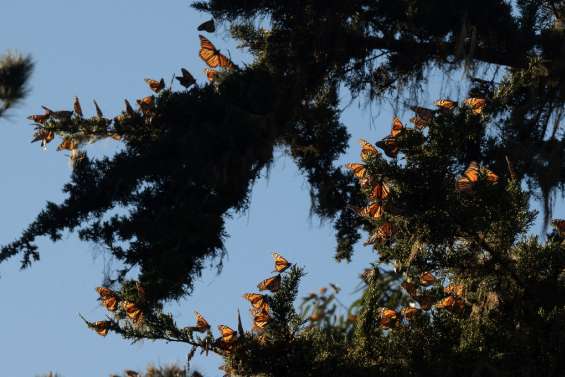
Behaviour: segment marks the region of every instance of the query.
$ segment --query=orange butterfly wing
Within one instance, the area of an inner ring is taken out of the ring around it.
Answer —
[[[482,114],[483,109],[486,107],[486,100],[482,98],[476,98],[472,97],[467,99],[463,103],[472,109],[471,110],[474,115],[478,115]]]
[[[95,330],[99,335],[103,336],[105,336],[108,334],[111,323],[110,321],[98,321],[93,324],[94,331]]]
[[[437,280],[433,274],[429,272],[423,272],[420,276],[419,281],[420,279],[420,284],[423,286],[428,286],[432,284]]]
[[[366,166],[364,164],[354,163],[349,163],[345,164],[345,167],[353,171],[355,177],[359,179],[361,179],[365,177],[367,172]]]
[[[384,200],[388,198],[390,193],[390,189],[388,185],[384,182],[378,182],[373,188],[368,196],[369,199],[373,201],[374,200]]]
[[[193,329],[194,330],[200,332],[204,332],[211,328],[210,327],[210,326],[206,319],[198,312],[195,311],[196,325]]]
[[[223,325],[219,325],[218,328],[221,334],[223,342],[230,343],[234,341],[236,336],[236,332],[234,330],[227,326]]]
[[[279,254],[273,251],[272,255],[275,263],[275,271],[278,272],[283,272],[287,269],[293,264],[291,263],[290,263],[283,257]]]
[[[448,110],[452,110],[453,109],[457,106],[457,102],[447,99],[440,99],[434,103],[437,107]]]
[[[561,237],[564,237],[565,235],[565,220],[561,219],[554,219],[553,221],[552,219],[552,224],[556,229]]]
[[[405,128],[404,126],[398,117],[394,117],[393,120],[392,129],[390,135],[391,136],[394,138],[398,136]]]
[[[165,87],[165,83],[163,79],[159,80],[149,79],[151,78],[146,78],[143,80],[147,83],[151,90],[155,92],[155,93],[159,93]]]
[[[470,192],[478,181],[479,175],[479,169],[478,164],[474,161],[472,161],[464,173],[456,182],[456,191],[461,192]]]
[[[268,310],[267,296],[261,294],[255,293],[247,293],[243,295],[243,297],[250,302],[253,307],[254,308],[259,309],[261,310],[265,308]]]
[[[274,292],[278,291],[280,288],[281,282],[281,278],[280,274],[275,276],[271,277],[264,280],[259,283],[257,287],[260,291],[267,290]]]
[[[367,162],[370,158],[379,156],[380,152],[371,144],[367,141],[363,139],[360,139],[359,142],[361,146],[361,159],[365,162]]]
[[[135,323],[139,322],[142,318],[143,317],[141,309],[134,303],[126,301],[125,300],[122,304],[124,310],[129,318]]]

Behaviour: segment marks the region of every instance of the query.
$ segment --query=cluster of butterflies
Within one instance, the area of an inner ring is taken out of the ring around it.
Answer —
[[[378,324],[384,328],[393,328],[400,325],[403,317],[407,321],[411,321],[423,311],[427,311],[434,307],[437,309],[444,309],[454,313],[460,313],[464,311],[466,305],[464,297],[465,289],[463,285],[459,284],[452,284],[443,288],[443,291],[446,296],[437,301],[435,296],[424,289],[429,287],[437,282],[437,278],[430,272],[423,272],[416,281],[406,281],[401,284],[402,287],[415,302],[409,304],[409,306],[403,307],[398,311],[384,307],[378,309]]]
[[[55,111],[43,105],[44,113],[31,115],[26,118],[33,122],[35,127],[32,142],[40,141],[43,149],[53,140],[57,131],[68,129],[64,126],[69,124],[74,116],[79,120],[83,120],[83,112],[79,99],[75,96],[72,111],[68,110]],[[108,136],[119,141],[123,137],[114,130],[107,128],[111,123],[110,119],[105,118],[97,102],[93,100],[97,116],[92,119],[96,121],[97,127],[69,134],[61,132],[62,141],[57,148],[58,151],[65,150],[70,151],[71,162],[80,158],[79,146],[85,143],[94,141]],[[209,81],[213,81],[219,73],[218,69],[230,70],[236,68],[235,64],[218,50],[210,40],[199,34],[200,43],[199,56],[210,68],[204,70]],[[153,113],[155,106],[155,96],[151,95],[136,100],[140,113],[148,120]],[[181,86],[187,89],[196,84],[196,80],[187,69],[181,67],[181,76],[174,76]],[[146,78],[145,81],[153,92],[159,93],[166,87],[163,79],[157,80]],[[121,121],[128,117],[135,117],[137,113],[126,98],[125,103],[125,112],[117,116],[116,120]],[[198,26],[197,31],[215,32],[214,20],[212,19]]]
[[[459,105],[457,102],[447,99],[440,99],[433,104],[440,110],[434,110],[422,107],[410,107],[415,114],[409,121],[420,131],[429,126],[433,120],[434,114],[438,111],[450,111]],[[384,151],[385,155],[391,158],[396,158],[400,150],[398,139],[401,134],[407,129],[398,118],[394,118],[391,133],[383,139],[375,144]],[[464,105],[469,108],[473,115],[481,115],[487,104],[486,99],[472,97],[464,100]]]
[[[259,293],[247,293],[242,296],[250,302],[253,321],[253,326],[252,330],[258,333],[262,333],[267,326],[270,320],[270,298],[268,295]],[[274,251],[272,254],[277,274],[260,282],[257,287],[261,291],[277,292],[280,288],[281,284],[281,274],[293,265],[284,258],[284,257]],[[225,325],[219,325],[218,329],[221,335],[214,343],[215,346],[227,352],[231,351],[237,340],[237,332],[231,328]],[[207,320],[199,313],[195,311],[196,325],[189,328],[193,331],[200,332],[209,332],[211,328]]]
[[[383,177],[376,179],[369,175],[366,163],[372,159],[380,156],[380,152],[371,144],[362,138],[360,141],[361,149],[361,160],[365,163],[347,163],[345,167],[352,170],[354,175],[359,182],[361,187],[368,192],[369,205],[363,208],[353,208],[356,213],[362,217],[378,221],[383,217],[385,204],[390,195],[391,189],[386,178]],[[389,222],[383,222],[376,230],[364,245],[386,242],[393,234],[393,225]],[[399,123],[398,117],[394,121]]]
[[[209,81],[213,81],[219,73],[218,68],[226,70],[231,70],[236,68],[236,65],[227,57],[218,50],[211,41],[202,35],[199,35],[200,42],[199,57],[209,66],[204,71]],[[205,31],[209,33],[215,32],[215,24],[213,19],[205,22],[198,26],[197,31]]]
[[[102,305],[109,311],[113,313],[117,312],[121,310],[125,313],[126,317],[132,321],[135,326],[143,322],[143,312],[140,303],[144,300],[145,294],[143,287],[139,285],[137,287],[137,295],[139,299],[139,302],[133,302],[123,299],[117,292],[105,287],[97,287],[96,291],[99,295],[99,299]],[[88,325],[101,336],[106,336],[111,328],[112,326],[112,321],[97,321]]]
[[[344,166],[351,170],[358,181],[362,189],[368,192],[369,205],[363,208],[353,208],[359,216],[378,221],[384,216],[386,200],[390,197],[391,188],[386,177],[380,177],[376,179],[368,174],[367,162],[382,155],[376,147],[381,148],[387,156],[395,158],[399,152],[398,137],[407,129],[398,117],[394,117],[390,134],[374,145],[363,139],[360,139],[361,152],[360,156],[363,163],[348,163]],[[459,192],[472,193],[479,182],[484,181],[488,184],[492,185],[497,183],[499,178],[495,173],[485,167],[479,167],[477,162],[471,161],[464,173],[455,181],[455,189]],[[392,237],[394,230],[391,222],[384,222],[375,230],[365,244],[382,244]],[[410,121],[420,130],[429,125],[434,115],[434,110],[414,106],[413,110],[416,114]],[[469,98],[463,102],[471,108],[473,114],[480,115],[486,104],[486,100],[479,98]],[[456,102],[446,99],[435,101],[435,105],[441,109],[448,111],[453,109],[457,106]]]

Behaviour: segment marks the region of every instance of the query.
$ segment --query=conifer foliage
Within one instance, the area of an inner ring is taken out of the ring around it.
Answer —
[[[109,314],[107,319],[86,324],[103,337],[112,331],[132,340],[148,339],[184,342],[195,352],[215,352],[225,357],[224,373],[230,376],[557,376],[565,374],[563,356],[565,331],[565,221],[556,219],[545,240],[528,234],[538,214],[529,207],[531,197],[544,197],[546,222],[551,218],[551,196],[565,184],[562,114],[565,98],[565,2],[548,0],[491,1],[355,0],[349,1],[211,0],[194,2],[194,7],[211,15],[214,21],[199,30],[216,30],[216,24],[228,25],[232,36],[251,53],[250,61],[233,63],[206,37],[201,36],[200,56],[209,66],[208,85],[198,86],[186,69],[178,79],[184,90],[167,87],[162,80],[146,80],[154,94],[138,100],[136,110],[127,101],[124,113],[105,119],[96,105],[97,116],[85,117],[79,104],[73,111],[47,111],[35,117],[37,139],[45,145],[57,135],[63,139],[58,149],[69,149],[75,165],[70,183],[65,186],[66,200],[61,204],[50,203],[20,238],[0,250],[0,262],[21,253],[24,267],[39,257],[35,239],[43,235],[59,241],[64,230],[78,230],[80,238],[105,245],[125,267],[113,277],[122,284],[97,290]],[[178,327],[173,316],[163,311],[162,301],[186,295],[206,258],[223,255],[224,219],[248,206],[248,194],[260,171],[272,162],[275,147],[284,147],[310,182],[313,213],[335,221],[338,259],[349,259],[362,229],[370,234],[365,244],[375,250],[375,263],[362,274],[362,298],[340,315],[336,288],[306,297],[300,313],[296,308],[297,291],[304,269],[274,253],[276,274],[260,282],[257,292],[243,295],[250,303],[254,327],[219,325],[217,333],[200,312],[193,326]],[[380,141],[361,140],[360,161],[351,161],[343,170],[334,163],[348,143],[347,129],[339,120],[342,89],[366,101],[381,101],[392,95],[404,96],[412,113],[409,121],[394,117],[390,133]],[[459,70],[467,75],[470,89],[464,99],[436,99],[433,109],[424,107],[416,93],[428,78],[431,67],[446,74]],[[122,153],[94,161],[80,151],[81,144],[110,136],[125,144]],[[140,276],[127,275],[137,265]],[[126,214],[111,212],[126,207]]]

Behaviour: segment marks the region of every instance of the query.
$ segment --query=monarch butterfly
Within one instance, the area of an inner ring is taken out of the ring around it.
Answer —
[[[80,102],[78,97],[76,95],[74,98],[73,107],[74,113],[81,118],[83,117],[83,114]]]
[[[31,143],[41,140],[41,147],[44,147],[50,142],[54,139],[54,132],[43,129],[37,129],[34,134]]]
[[[234,68],[234,64],[225,56],[218,51],[212,43],[212,42],[205,37],[199,34],[200,42],[200,46],[199,55],[209,67],[214,68],[219,67],[223,68],[230,69]]]
[[[390,135],[390,136],[394,138],[398,136],[405,128],[405,127],[402,123],[398,117],[394,117],[393,120],[392,129]]]
[[[480,174],[484,175],[487,182],[491,184],[496,184],[498,181],[498,177],[495,173],[488,169],[483,167],[479,169],[478,163],[472,160],[468,167],[464,173],[456,182],[456,191],[463,192],[471,192],[478,181]]]
[[[267,312],[261,311],[262,312],[255,313],[253,319],[255,328],[264,329],[268,323],[270,319],[270,318]]]
[[[346,166],[345,167],[353,171],[355,177],[359,179],[365,178],[365,177],[367,173],[366,165],[357,163],[348,163],[344,165]]]
[[[367,162],[370,158],[379,156],[380,152],[371,144],[367,141],[363,139],[360,139],[359,142],[361,146],[361,159],[365,162]]]
[[[409,120],[416,126],[416,128],[420,130],[428,126],[431,122],[433,118],[433,114],[434,114],[433,110],[422,107],[411,107],[411,109],[416,115]]]
[[[274,260],[275,266],[275,271],[273,272],[283,272],[291,266],[292,266],[292,263],[290,263],[283,257],[279,254],[273,251],[272,255]]]
[[[434,305],[438,309],[445,309],[452,312],[460,312],[464,310],[465,306],[465,302],[461,298],[457,298],[451,295],[444,298]]]
[[[45,114],[53,117],[59,119],[63,120],[67,119],[71,117],[73,113],[73,111],[64,111],[66,110],[60,111],[54,111],[47,107],[42,105],[41,107],[45,110]]]
[[[184,68],[181,68],[181,70],[182,76],[175,76],[175,77],[183,87],[187,88],[191,86],[196,83],[196,81],[190,72]]]
[[[213,19],[211,19],[201,24],[197,27],[197,31],[205,31],[209,33],[211,33],[215,32],[215,24]]]
[[[484,176],[486,181],[491,184],[496,184],[498,181],[498,177],[495,173],[488,169],[484,167],[483,166],[480,170],[481,174]]]
[[[126,301],[122,301],[122,306],[128,317],[135,323],[139,322],[142,318],[143,317],[141,309],[134,303]]]
[[[450,294],[461,297],[464,296],[464,292],[465,288],[464,285],[460,284],[451,284],[444,288],[444,292],[448,294]]]
[[[131,117],[135,116],[135,112],[132,107],[128,100],[126,99],[124,100],[125,104],[126,114]]]
[[[280,275],[276,275],[274,276],[266,279],[260,282],[257,287],[260,291],[267,290],[274,292],[278,291],[280,289],[281,281],[281,277]]]
[[[395,310],[387,308],[380,308],[378,309],[379,321],[379,325],[386,328],[389,328],[393,326],[398,318],[398,314]]]
[[[392,236],[393,232],[393,228],[391,223],[387,222],[378,227],[373,233],[370,237],[365,243],[364,245],[375,244],[375,243],[380,244],[384,243],[387,240]]]
[[[108,310],[113,312],[117,309],[118,299],[118,297],[115,292],[107,288],[103,287],[97,287],[96,290],[99,295],[100,295],[100,299],[103,306]]]
[[[256,293],[247,293],[243,295],[243,299],[244,298],[250,302],[253,308],[260,309],[260,310],[264,309],[268,311],[269,309],[268,300],[268,296]]]
[[[399,152],[399,147],[396,138],[395,138],[391,136],[388,136],[383,139],[382,140],[377,142],[376,145],[377,146],[383,150],[385,154],[386,155],[391,158],[396,158]]]
[[[369,200],[383,200],[387,199],[390,193],[390,189],[388,185],[384,182],[378,182],[372,189],[369,195],[368,196]]]
[[[73,151],[71,150],[76,150],[78,146],[78,142],[75,139],[71,138],[65,138],[59,145],[57,148],[57,151],[66,150]]]
[[[457,102],[447,99],[441,99],[434,102],[434,104],[438,107],[442,109],[448,110],[452,110],[453,109],[457,106]]]
[[[211,328],[209,324],[203,316],[199,313],[195,311],[196,322],[196,326],[192,327],[193,330],[199,332],[204,332]]]
[[[368,206],[363,208],[357,209],[356,210],[357,215],[361,217],[369,218],[374,219],[376,220],[381,218],[384,212],[383,206],[377,203],[373,203]]]
[[[437,280],[433,274],[429,272],[426,271],[421,274],[419,278],[420,284],[423,286],[428,286],[432,284]]]
[[[433,296],[429,295],[418,295],[414,297],[413,297],[419,304],[421,309],[424,310],[429,310],[433,306],[435,299]]]
[[[467,99],[463,103],[472,109],[471,110],[474,115],[478,115],[482,114],[483,109],[486,107],[486,100],[482,98],[476,98],[472,97]]]
[[[140,374],[135,371],[131,370],[125,370],[126,377],[138,377],[139,375]]]
[[[49,117],[51,115],[45,114],[41,115],[31,115],[26,118],[30,120],[31,120],[36,123],[43,125]]]
[[[165,84],[164,79],[161,78],[159,81],[153,79],[147,78],[146,78],[143,80],[147,83],[151,90],[155,92],[156,93],[158,93],[165,88]]]
[[[411,306],[407,306],[409,307],[403,307],[400,312],[405,319],[410,321],[411,320],[415,318],[420,312],[421,310]]]
[[[478,181],[479,175],[479,167],[476,161],[471,161],[468,167],[464,173],[456,182],[456,191],[463,192],[470,192]]]
[[[213,69],[205,69],[204,71],[207,77],[208,81],[213,82],[211,81],[215,80],[219,73],[217,70]]]
[[[413,298],[415,298],[417,295],[417,290],[416,285],[410,282],[406,281],[402,283],[401,282],[401,287]]]
[[[231,343],[235,340],[236,336],[236,332],[234,330],[227,326],[223,325],[219,325],[218,328],[221,334],[223,342],[227,343]]]
[[[145,113],[149,112],[152,110],[154,103],[154,96],[148,96],[141,99],[137,99],[136,101],[142,112]]]
[[[106,336],[112,323],[111,321],[96,321],[92,326],[93,328],[96,332],[97,333],[102,336]]]
[[[99,106],[96,101],[97,100],[93,100],[93,101],[95,108],[96,112],[96,116],[98,119],[102,119],[103,118],[103,114]]]

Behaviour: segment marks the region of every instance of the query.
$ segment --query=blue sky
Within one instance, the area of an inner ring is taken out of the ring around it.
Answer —
[[[1,6],[3,21],[0,25],[0,52],[11,49],[31,54],[36,63],[30,94],[19,107],[11,111],[9,118],[1,120],[0,154],[3,177],[0,183],[0,243],[4,244],[13,240],[44,206],[47,200],[58,202],[63,199],[61,188],[71,173],[66,154],[55,151],[55,143],[45,152],[36,144],[30,144],[32,129],[25,117],[41,111],[40,104],[57,109],[71,108],[73,95],[79,96],[86,114],[93,114],[92,99],[96,99],[106,115],[115,115],[122,109],[124,97],[131,100],[150,94],[142,78],[148,77],[168,79],[185,66],[202,82],[204,65],[197,56],[198,40],[196,26],[208,17],[191,10],[188,1],[100,0],[96,2],[63,0],[10,0]],[[52,370],[64,376],[102,376],[128,369],[141,370],[148,364],[184,363],[188,348],[183,345],[147,342],[131,344],[112,334],[103,338],[88,330],[79,318],[78,312],[93,320],[102,319],[105,313],[97,303],[94,288],[101,284],[103,272],[113,263],[96,245],[79,242],[75,235],[69,234],[59,243],[40,240],[41,261],[28,270],[19,272],[17,260],[0,265],[0,295],[3,299],[0,327],[1,375],[14,377],[33,376]],[[352,302],[358,275],[376,256],[369,248],[358,246],[353,262],[337,264],[333,259],[334,239],[332,228],[309,215],[308,185],[297,171],[293,162],[278,150],[279,158],[267,177],[260,180],[253,190],[250,210],[230,220],[228,226],[227,256],[222,274],[217,276],[213,267],[204,273],[191,297],[167,307],[176,315],[179,325],[193,324],[193,310],[199,310],[213,325],[224,324],[235,326],[237,309],[241,310],[245,322],[249,324],[247,304],[241,297],[272,271],[271,251],[277,250],[292,261],[304,266],[308,274],[303,280],[301,296],[332,282],[344,288],[340,298],[343,302]],[[357,138],[362,137],[374,141],[390,131],[391,107],[385,104],[377,113],[354,101],[344,111],[343,121],[351,130],[353,147],[340,162],[358,161]],[[219,358],[196,356],[191,365],[210,376],[218,375]],[[236,63],[242,63],[244,56],[236,51],[221,28],[211,39],[220,48],[228,48]],[[93,155],[111,154],[120,146],[115,141],[105,141],[88,148]],[[444,85],[438,83],[432,87],[437,91]]]

